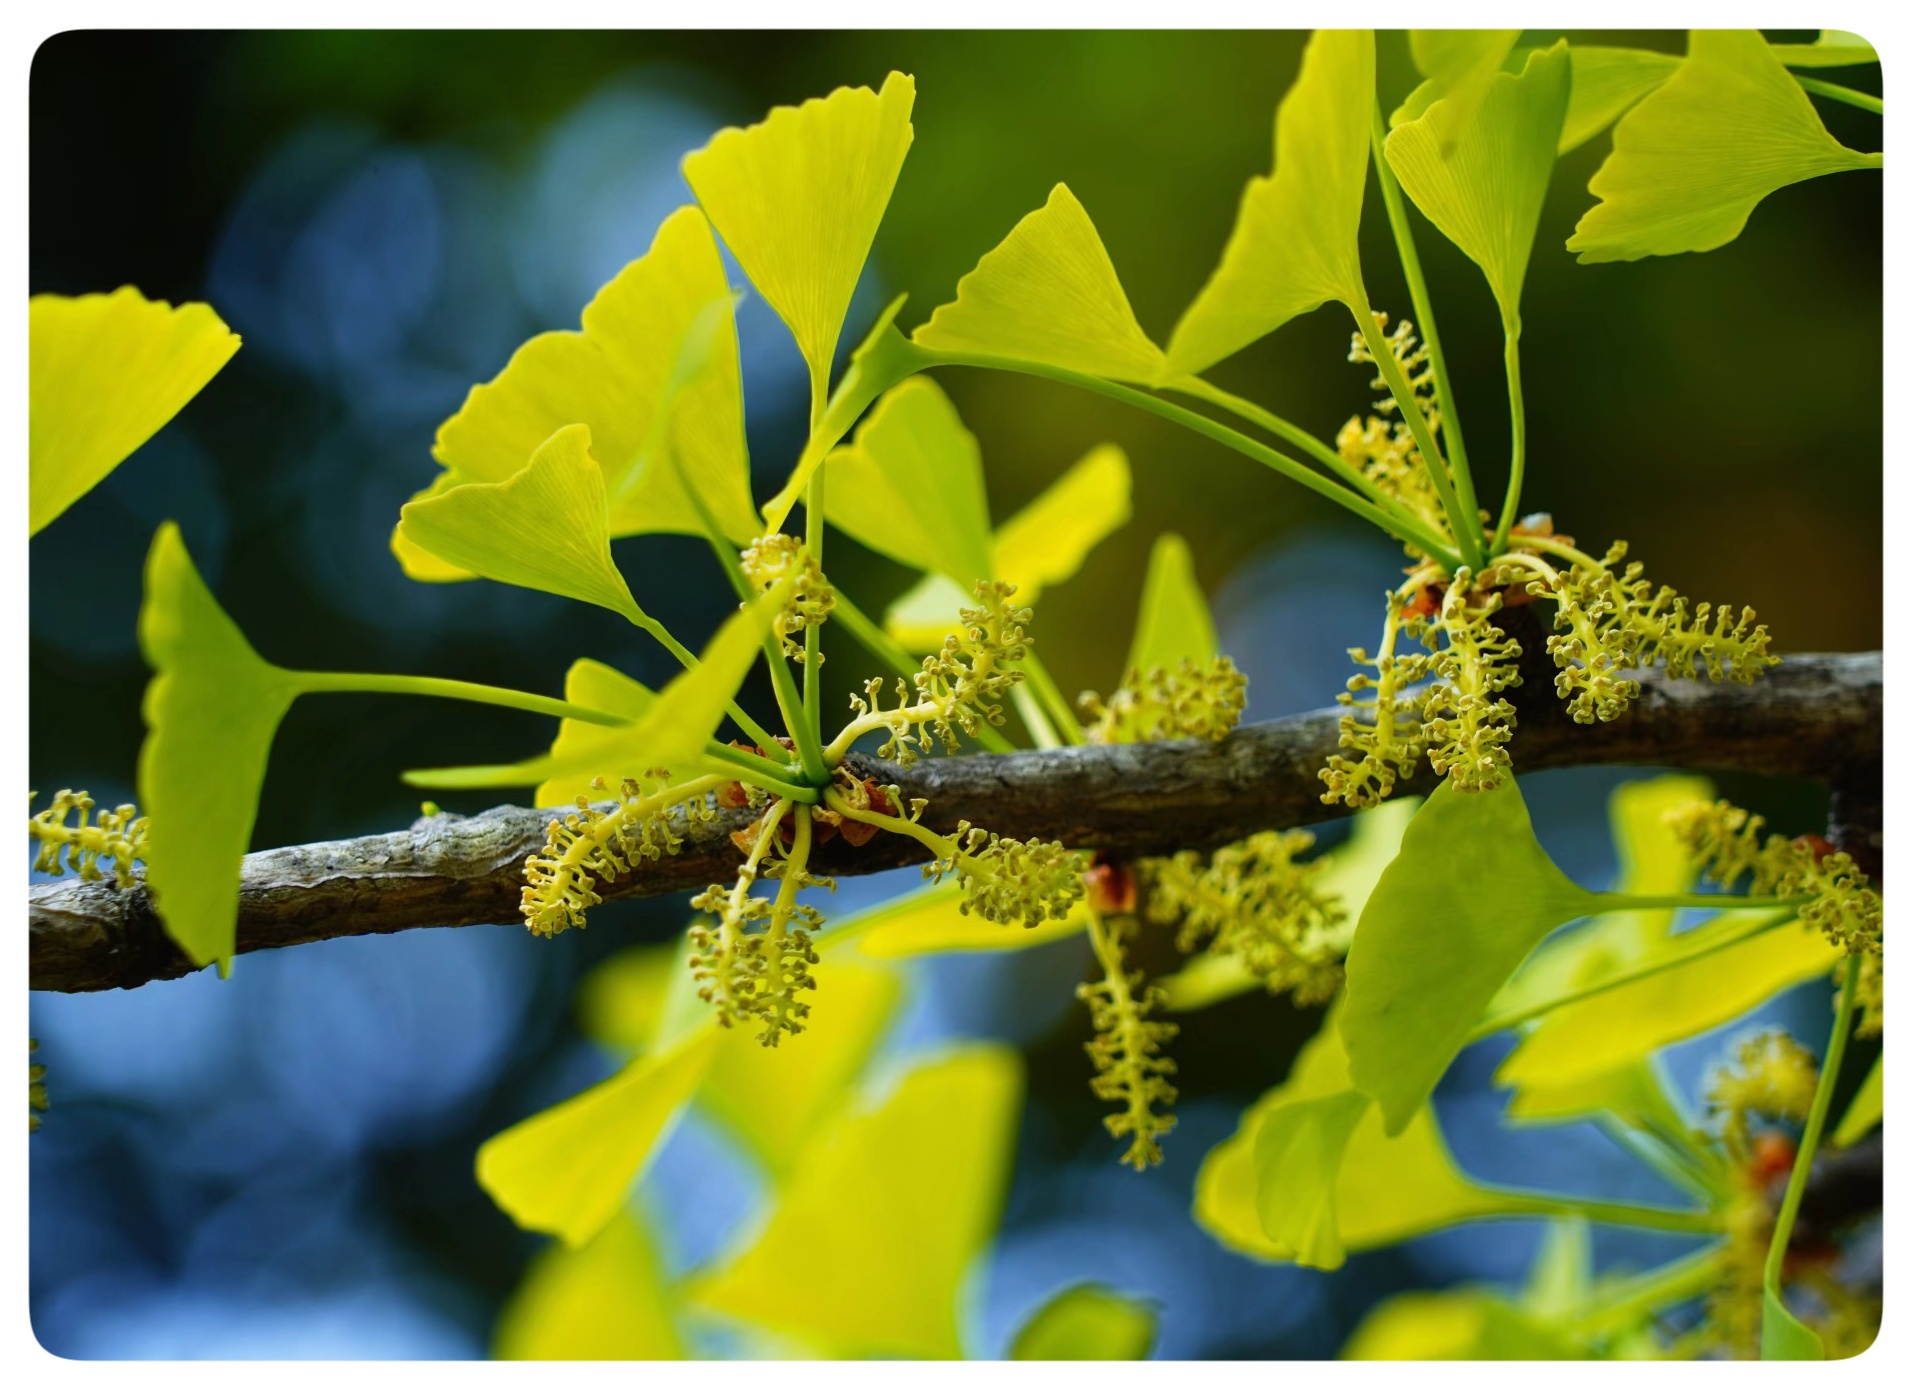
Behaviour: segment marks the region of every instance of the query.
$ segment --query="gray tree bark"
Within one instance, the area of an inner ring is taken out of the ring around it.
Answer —
[[[1262,829],[1310,824],[1347,813],[1321,804],[1318,771],[1337,746],[1340,710],[1331,709],[1243,727],[1219,744],[1184,741],[930,759],[907,770],[852,754],[856,772],[930,800],[924,823],[945,831],[963,819],[1013,837],[1053,839],[1124,858],[1214,847]],[[1834,818],[1854,848],[1876,852],[1883,688],[1880,653],[1793,656],[1751,686],[1668,681],[1655,671],[1641,673],[1642,697],[1625,716],[1607,725],[1575,726],[1536,679],[1516,691],[1521,724],[1512,748],[1518,772],[1596,763],[1812,777],[1836,789]],[[257,852],[244,860],[236,941],[241,953],[339,937],[516,920],[523,860],[542,846],[552,811],[504,806],[473,816],[439,815],[387,834]],[[195,969],[163,933],[145,888],[69,881],[34,884],[29,888],[30,986],[59,992],[129,988]],[[729,880],[740,857],[728,835],[749,820],[740,810],[689,830],[682,854],[646,865],[603,890],[606,898],[667,893]],[[923,847],[900,836],[880,835],[860,849],[835,839],[816,855],[820,873],[864,874],[924,860]],[[1425,770],[1398,793],[1425,793],[1435,782]]]

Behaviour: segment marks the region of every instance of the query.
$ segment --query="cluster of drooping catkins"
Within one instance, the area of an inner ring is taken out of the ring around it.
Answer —
[[[1089,1005],[1093,1035],[1085,1047],[1095,1069],[1091,1090],[1100,1099],[1118,1104],[1121,1108],[1103,1120],[1112,1137],[1131,1139],[1122,1161],[1140,1171],[1163,1160],[1159,1140],[1175,1127],[1176,1117],[1166,1109],[1176,1101],[1178,1091],[1168,1080],[1176,1065],[1162,1050],[1180,1029],[1175,1024],[1150,1017],[1166,1000],[1160,987],[1145,985],[1143,972],[1126,968],[1125,945],[1136,924],[1132,917],[1105,917],[1098,925],[1098,952],[1103,957],[1104,978],[1078,985],[1077,996]]]
[[[134,885],[133,864],[144,856],[149,820],[138,815],[135,805],[125,804],[93,815],[95,803],[88,792],[62,789],[47,808],[29,817],[29,835],[41,844],[34,863],[35,870],[57,876],[72,868],[84,881],[102,880],[101,860],[111,865],[116,886],[124,889]],[[74,824],[67,824],[69,815],[75,816]],[[30,805],[36,793],[29,792]]]
[[[569,928],[586,926],[586,911],[603,900],[598,887],[613,882],[640,863],[678,852],[688,822],[713,818],[716,813],[706,795],[726,779],[709,777],[672,787],[663,772],[652,772],[643,779],[624,779],[613,807],[602,810],[580,795],[575,812],[549,821],[544,849],[526,859],[520,909],[531,932],[549,937]],[[601,777],[593,784],[601,790],[605,783]]]

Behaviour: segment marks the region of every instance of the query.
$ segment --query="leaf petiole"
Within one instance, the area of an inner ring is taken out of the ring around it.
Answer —
[[[432,696],[509,708],[609,727],[623,726],[633,722],[627,716],[614,714],[550,697],[474,683],[441,678],[392,674],[354,673],[289,672],[301,693],[372,693]]]
[[[1082,728],[1061,691],[1037,655],[1031,649],[1020,662],[1032,690],[1063,742],[1078,745],[1085,741]]]
[[[1847,87],[1793,73],[1794,79],[1804,90],[1877,115],[1883,115],[1883,102],[1881,98]]]

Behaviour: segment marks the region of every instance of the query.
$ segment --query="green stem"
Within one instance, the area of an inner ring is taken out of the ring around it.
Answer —
[[[825,792],[825,803],[831,809],[849,818],[915,839],[933,851],[939,859],[952,853],[955,843],[950,837],[942,836],[909,819],[854,806],[833,788]]]
[[[1383,509],[1409,515],[1362,471],[1350,465],[1338,452],[1308,432],[1255,403],[1221,389],[1198,377],[1189,377],[1166,388],[1220,408],[1290,442],[1356,487]]]
[[[1416,321],[1433,370],[1437,401],[1462,504],[1470,518],[1478,516],[1478,506],[1454,397],[1426,283],[1411,230],[1402,191],[1385,157],[1385,132],[1378,102],[1371,113],[1371,141],[1376,172],[1389,222],[1407,283]]]
[[[1883,115],[1883,103],[1882,99],[1854,89],[1818,79],[1805,77],[1795,73],[1794,79],[1805,90],[1877,115]]]
[[[1740,895],[1724,893],[1698,894],[1635,894],[1615,892],[1604,892],[1591,895],[1600,903],[1595,912],[1684,909],[1700,909],[1724,911],[1799,907],[1814,901],[1814,895],[1785,897],[1766,895]]]
[[[636,625],[653,637],[669,651],[686,670],[695,670],[700,663],[699,658],[685,647],[657,620],[646,615]],[[779,746],[773,737],[745,711],[734,698],[726,702],[726,710],[741,730],[763,748]]]
[[[1591,1332],[1628,1325],[1642,1312],[1648,1312],[1693,1298],[1715,1285],[1725,1272],[1731,1259],[1725,1245],[1711,1245],[1609,1289],[1606,1300],[1580,1317],[1580,1329]]]
[[[795,784],[784,779],[793,768],[782,767],[743,750],[716,745],[705,748],[707,762],[724,764],[736,771],[737,779],[750,782],[786,798],[814,805],[818,797],[817,788]]]
[[[1032,740],[1039,749],[1063,747],[1063,740],[1054,728],[1035,693],[1022,682],[1011,688],[1011,698]]]
[[[1416,521],[1383,510],[1286,455],[1216,421],[1139,390],[1093,376],[1043,364],[987,355],[938,351],[926,354],[930,365],[962,366],[1012,372],[1048,379],[1109,397],[1169,420],[1264,465],[1350,511],[1398,540],[1405,541],[1452,568],[1460,562],[1452,547]]]
[[[613,727],[631,724],[630,718],[550,697],[451,679],[393,674],[293,672],[301,693],[325,693],[348,692],[433,696],[522,710],[533,713]]]
[[[1518,543],[1520,548],[1534,550],[1564,558],[1577,565],[1595,569],[1604,568],[1602,562],[1564,541],[1554,537],[1522,535]]]
[[[1032,689],[1042,704],[1057,732],[1064,742],[1079,745],[1085,741],[1082,728],[1058,686],[1034,651],[1030,649],[1020,663]]]
[[[1720,1230],[1720,1218],[1713,1211],[1679,1209],[1536,1192],[1501,1191],[1501,1211],[1507,1214],[1556,1218],[1579,1217],[1594,1223],[1625,1226],[1676,1233],[1711,1234]]]
[[[1722,1195],[1719,1186],[1710,1176],[1691,1164],[1684,1154],[1671,1149],[1655,1136],[1635,1129],[1610,1113],[1602,1113],[1597,1118],[1598,1125],[1612,1140],[1651,1168],[1670,1184],[1708,1202],[1718,1200]]]
[[[1779,1296],[1785,1256],[1837,1081],[1856,1008],[1857,982],[1861,961],[1858,955],[1848,957],[1836,1015],[1809,1113],[1795,1156],[1787,1188],[1775,1223],[1764,1269],[1765,1288],[1775,1298]]]
[[[1408,424],[1429,475],[1434,484],[1465,561],[1477,574],[1484,564],[1478,511],[1463,512],[1452,480],[1426,420],[1386,338],[1382,334],[1372,312],[1349,305],[1350,311],[1389,392],[1393,395],[1403,420]]]
[[[1470,1043],[1516,1027],[1557,1010],[1727,949],[1794,920],[1794,914],[1786,913],[1750,925],[1746,930],[1721,936],[1699,949],[1648,962],[1539,1003],[1491,1017],[1476,1025],[1467,1038]]]
[[[1517,515],[1523,486],[1526,460],[1526,430],[1519,353],[1520,326],[1516,320],[1505,325],[1504,356],[1511,424],[1511,456],[1508,486],[1495,530],[1491,548],[1496,553],[1504,549]]]
[[[805,627],[800,727],[793,730],[803,764],[811,781],[821,784],[829,775],[821,751],[820,669],[822,662],[819,625],[811,624]],[[810,559],[821,569],[825,534],[824,495],[827,462],[816,467],[804,492],[806,541]],[[813,399],[812,431],[820,424],[822,402]]]

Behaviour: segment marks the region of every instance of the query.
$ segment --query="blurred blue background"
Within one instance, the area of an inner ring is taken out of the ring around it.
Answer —
[[[431,433],[530,334],[564,326],[686,197],[676,162],[719,126],[898,67],[917,76],[916,141],[846,334],[901,290],[912,322],[1059,179],[1091,209],[1146,327],[1162,334],[1215,261],[1244,179],[1267,168],[1271,111],[1299,62],[1300,34],[62,34],[42,46],[32,74],[30,290],[77,293],[135,283],[152,297],[208,299],[246,340],[236,361],[162,434],[32,545],[30,771],[35,785],[129,798],[144,673],[133,641],[141,561],[156,523],[175,517],[213,587],[267,658],[321,668],[410,670],[552,690],[582,653],[656,681],[668,661],[609,615],[499,585],[419,586],[404,580],[386,545],[400,503],[432,476]],[[497,1311],[537,1247],[477,1190],[470,1157],[483,1138],[607,1073],[613,1061],[578,1034],[570,1002],[579,978],[613,949],[680,930],[681,900],[600,908],[590,932],[537,942],[514,924],[343,941],[241,958],[227,984],[204,975],[129,992],[32,998],[54,1109],[32,1143],[32,1323],[49,1350],[76,1357],[483,1356]],[[1528,496],[1591,546],[1625,533],[1656,575],[1700,597],[1751,602],[1790,651],[1876,647],[1881,639],[1880,181],[1846,176],[1781,191],[1724,252],[1628,266],[1576,267],[1562,251],[1605,138],[1561,162],[1528,289],[1525,348],[1534,459]],[[1161,1356],[1331,1356],[1367,1306],[1395,1289],[1520,1275],[1537,1236],[1527,1224],[1471,1227],[1355,1259],[1337,1276],[1257,1265],[1221,1250],[1186,1217],[1199,1159],[1284,1072],[1318,1015],[1252,996],[1183,1019],[1180,1122],[1159,1170],[1120,1169],[1085,1080],[1080,942],[1011,957],[923,961],[894,1050],[957,1034],[1008,1038],[1025,1051],[1031,1087],[1001,1239],[970,1309],[971,1353],[997,1355],[1025,1315],[1061,1284],[1096,1277],[1161,1304]],[[945,381],[983,445],[999,519],[1102,439],[1123,443],[1136,469],[1136,518],[1042,605],[1045,659],[1069,691],[1114,683],[1149,544],[1165,528],[1188,535],[1258,719],[1323,706],[1346,678],[1346,647],[1371,643],[1395,551],[1299,490],[1143,415],[1026,379],[951,374]],[[417,814],[400,767],[519,757],[546,736],[528,715],[344,696],[298,704],[279,737],[255,839],[260,846],[388,830]],[[1593,1130],[1503,1131],[1486,1046],[1451,1075],[1439,1098],[1457,1157],[1479,1176],[1630,1198],[1668,1195]],[[1225,363],[1217,378],[1328,435],[1369,396],[1340,322],[1319,314]],[[642,1191],[677,1264],[708,1256],[749,1208],[754,1178],[712,1129],[684,1126]],[[1475,271],[1428,231],[1421,240],[1479,458],[1504,456],[1494,312]],[[801,441],[804,375],[789,336],[759,299],[745,297],[739,320],[758,495],[773,489]],[[699,542],[661,536],[618,543],[641,602],[695,647],[722,616],[726,596]],[[1612,874],[1604,795],[1625,773],[1605,769],[1524,779],[1544,839],[1586,883]],[[848,542],[833,542],[832,577],[876,610],[913,577]],[[1814,828],[1824,809],[1812,788],[1740,781],[1725,788],[1790,831]],[[1823,1026],[1824,991],[1803,990],[1773,1007],[1812,1037]],[[1877,143],[1872,118],[1828,107],[1833,132],[1861,148]],[[1699,1039],[1670,1060],[1690,1087],[1719,1046]],[[1406,300],[1378,228],[1376,301]],[[1388,91],[1411,84],[1399,35],[1382,40]],[[1652,1259],[1664,1245],[1601,1241],[1604,1260]],[[844,908],[915,878],[844,883]],[[848,651],[825,672],[844,691],[858,671]],[[1668,34],[1600,39],[1677,47]]]

